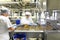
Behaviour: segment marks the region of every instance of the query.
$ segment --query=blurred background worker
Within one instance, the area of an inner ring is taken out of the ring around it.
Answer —
[[[35,24],[34,23],[31,17],[31,13],[29,12],[25,12],[25,16],[21,18],[21,24],[29,24],[27,25],[31,24]]]
[[[13,26],[12,25],[8,17],[10,13],[10,10],[8,8],[2,7],[0,10],[1,10],[0,19],[1,20],[4,22],[2,25],[0,22],[0,40],[9,40],[9,36],[8,31],[9,30],[13,31],[15,29],[11,27]],[[5,26],[4,24],[5,24],[7,25]]]

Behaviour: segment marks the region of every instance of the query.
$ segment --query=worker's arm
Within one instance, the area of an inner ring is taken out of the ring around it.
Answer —
[[[8,30],[13,31],[16,29],[14,28],[13,27],[13,26],[9,19],[6,19],[6,23],[8,28]]]
[[[16,29],[11,27],[9,28],[8,29],[8,30],[13,31]]]
[[[30,22],[33,24],[35,23],[33,22],[32,18],[30,18]]]

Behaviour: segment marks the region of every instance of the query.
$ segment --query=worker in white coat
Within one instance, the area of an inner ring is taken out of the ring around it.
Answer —
[[[31,17],[31,13],[29,12],[25,12],[25,16],[21,18],[21,24],[29,24],[27,25],[31,24],[35,24],[34,23]]]
[[[1,11],[0,16],[0,20],[1,20],[5,23],[0,24],[0,40],[9,40],[9,34],[8,31],[9,33],[8,29],[9,30],[13,31],[14,29],[12,26],[12,25],[8,17],[8,16],[10,12],[7,8],[2,8]],[[5,24],[6,24],[6,25],[5,26]]]

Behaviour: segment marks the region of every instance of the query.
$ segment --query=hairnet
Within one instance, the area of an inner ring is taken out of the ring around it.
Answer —
[[[30,12],[26,12],[25,15],[31,15],[31,13]]]
[[[6,13],[10,14],[10,10],[7,8],[2,6],[0,9],[1,10],[1,14]]]

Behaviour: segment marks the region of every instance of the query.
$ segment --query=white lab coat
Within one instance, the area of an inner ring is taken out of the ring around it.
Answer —
[[[27,25],[31,24],[35,24],[34,23],[31,17],[30,17],[27,19],[26,17],[22,17],[21,20],[21,24],[29,24]]]
[[[9,34],[8,34],[8,30],[7,30],[8,28],[12,27],[12,25],[8,17],[2,16],[0,15],[0,19],[3,20],[7,24],[7,29],[4,29],[4,28],[0,29],[1,30],[1,33],[0,33],[0,40],[9,40]],[[2,33],[3,30],[6,30],[6,32]],[[4,27],[6,27],[5,25]],[[4,23],[2,24],[3,25]],[[2,34],[1,33],[2,33]]]

